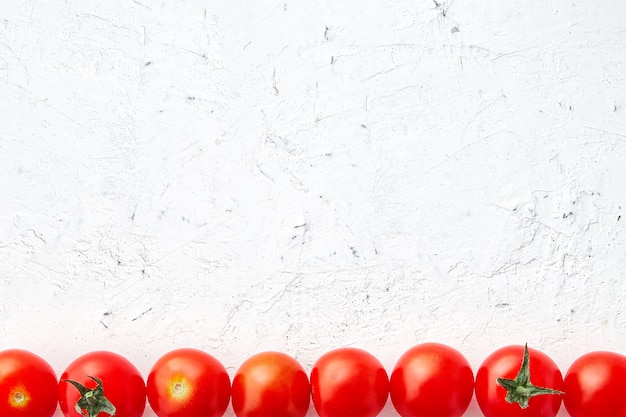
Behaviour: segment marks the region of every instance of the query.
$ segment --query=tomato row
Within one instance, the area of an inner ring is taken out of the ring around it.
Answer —
[[[42,358],[26,350],[12,349],[0,352],[0,417],[52,417],[58,405],[65,417],[141,417],[147,401],[158,417],[221,417],[231,402],[236,417],[305,417],[311,401],[319,417],[375,417],[381,412],[389,396],[400,417],[461,417],[465,412],[474,394],[484,417],[555,417],[562,403],[572,417],[626,417],[626,397],[621,386],[626,379],[626,356],[611,352],[591,352],[580,357],[571,364],[564,377],[554,361],[542,352],[522,346],[508,346],[495,351],[484,360],[475,376],[466,358],[452,347],[434,342],[415,345],[400,357],[389,376],[380,361],[366,351],[355,348],[342,348],[329,351],[316,361],[309,375],[292,356],[278,352],[264,352],[252,356],[241,365],[231,380],[224,366],[208,353],[194,349],[177,349],[166,354],[155,362],[146,380],[132,363],[116,353],[104,351],[87,353],[73,361],[58,379],[50,365]]]

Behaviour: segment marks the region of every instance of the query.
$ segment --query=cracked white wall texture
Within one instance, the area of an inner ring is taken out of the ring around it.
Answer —
[[[244,359],[263,350],[279,350],[295,356],[308,371],[323,352],[342,346],[358,346],[375,354],[389,370],[404,351],[418,342],[439,341],[463,351],[475,369],[489,353],[504,345],[526,343],[551,355],[564,371],[578,355],[598,348],[626,353],[626,244],[626,5],[623,1],[497,0],[293,1],[31,1],[3,0],[0,9],[0,349],[22,347],[40,354],[60,373],[76,356],[94,349],[109,349],[127,356],[146,375],[159,355],[182,345],[204,349],[224,363],[232,376]],[[474,402],[466,416],[480,416]],[[395,415],[389,402],[382,416]]]

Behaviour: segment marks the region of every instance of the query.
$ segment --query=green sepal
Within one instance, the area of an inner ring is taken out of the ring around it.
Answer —
[[[97,385],[95,389],[90,389],[75,381],[71,380],[62,380],[71,384],[79,391],[81,396],[75,405],[75,411],[85,417],[97,417],[100,412],[108,413],[111,417],[115,417],[116,409],[114,405],[104,396],[104,391],[101,380],[99,378],[88,376],[90,378],[95,381]]]
[[[508,403],[517,403],[523,409],[528,408],[530,398],[540,395],[563,395],[565,392],[548,388],[535,386],[530,381],[529,353],[527,343],[524,348],[524,353],[521,367],[515,379],[497,378],[497,383],[504,387],[507,391],[505,399]]]

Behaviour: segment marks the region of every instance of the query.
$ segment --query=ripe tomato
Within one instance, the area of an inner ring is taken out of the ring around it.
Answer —
[[[626,397],[624,393],[623,384],[626,379],[626,357],[617,353],[602,351],[588,353],[580,357],[573,362],[566,373],[564,382],[566,394],[563,401],[566,409],[572,417],[626,417]]]
[[[307,375],[301,365],[291,356],[278,352],[264,352],[255,355],[246,360],[237,371],[233,379],[232,390],[232,406],[235,413],[238,417],[303,417],[307,412],[310,402],[310,387]]]
[[[374,417],[380,413],[386,402],[389,391],[389,380],[383,365],[371,354],[363,350],[355,348],[340,348],[328,352],[319,358],[314,365],[311,374],[311,387],[314,406],[320,417]]]
[[[390,397],[395,408],[401,417],[460,417],[466,410],[472,398],[474,387],[474,376],[470,365],[466,358],[458,351],[448,346],[436,343],[425,343],[414,346],[402,355],[396,364],[391,374],[390,381]]]
[[[89,417],[104,416],[113,414],[117,417],[141,417],[145,408],[146,394],[144,381],[139,371],[125,358],[115,353],[104,351],[95,351],[83,355],[73,361],[62,374],[58,386],[58,397],[61,410],[66,417],[81,417],[81,413],[75,409],[81,400],[80,408],[87,411]],[[73,381],[83,386],[87,391],[80,393],[77,386],[67,381]],[[106,399],[103,399],[100,390],[100,382]],[[116,411],[107,406],[112,404]],[[94,402],[93,397],[99,400]],[[93,399],[87,400],[87,396]]]
[[[16,349],[11,349],[0,352],[0,417],[50,417],[54,414],[57,404],[57,398],[56,394],[57,386],[56,375],[50,365],[40,357],[28,351]]]
[[[557,414],[561,404],[561,395],[555,394],[538,395],[528,399],[527,393],[531,390],[527,387],[521,387],[515,391],[514,395],[526,397],[527,405],[525,409],[518,403],[511,403],[507,401],[507,390],[498,382],[498,378],[505,378],[511,381],[518,378],[522,367],[525,348],[524,346],[508,346],[495,351],[484,360],[476,375],[475,392],[478,404],[485,417],[553,417]],[[528,349],[528,363],[530,372],[530,381],[536,389],[543,389],[537,387],[543,387],[563,391],[563,382],[562,375],[558,367],[552,359],[540,351],[533,349]]]
[[[230,400],[230,380],[227,372],[223,365],[212,356],[200,350],[186,348],[172,351],[161,357],[153,366],[147,378],[147,397],[151,407],[159,417],[177,417],[190,416],[219,417],[223,415]]]

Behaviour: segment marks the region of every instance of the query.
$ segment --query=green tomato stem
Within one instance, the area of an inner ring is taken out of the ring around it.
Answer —
[[[530,370],[529,363],[530,361],[527,343],[524,348],[524,353],[521,367],[515,379],[497,378],[497,383],[505,388],[507,392],[505,399],[508,403],[516,403],[523,409],[528,407],[530,398],[540,395],[562,395],[564,392],[548,388],[535,386],[530,381]]]
[[[114,405],[104,396],[104,389],[102,385],[102,381],[96,377],[88,376],[90,378],[95,381],[97,385],[95,389],[90,389],[75,381],[71,380],[62,380],[65,382],[72,384],[79,392],[81,396],[75,405],[75,411],[85,417],[97,417],[101,411],[108,414],[112,417],[115,417],[116,409]]]

